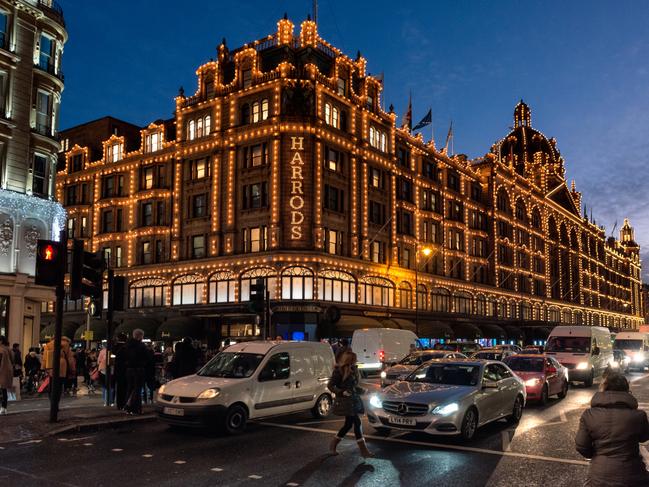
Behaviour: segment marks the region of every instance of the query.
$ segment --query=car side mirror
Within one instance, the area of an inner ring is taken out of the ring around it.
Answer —
[[[496,381],[486,379],[484,380],[483,381],[483,389],[497,389],[498,387],[498,385]]]

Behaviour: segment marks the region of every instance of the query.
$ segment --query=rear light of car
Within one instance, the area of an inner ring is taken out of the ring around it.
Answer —
[[[380,361],[383,362],[385,357],[385,353],[384,350],[379,350],[378,356]]]

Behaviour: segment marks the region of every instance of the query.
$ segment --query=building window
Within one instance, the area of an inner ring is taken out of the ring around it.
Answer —
[[[208,176],[208,168],[207,159],[204,158],[200,159],[191,161],[190,165],[191,177],[192,180],[199,180],[204,178]]]
[[[74,218],[69,218],[67,222],[67,228],[68,238],[74,238],[75,236],[75,229],[76,219]]]
[[[52,134],[52,112],[53,108],[52,101],[53,98],[51,93],[39,89],[37,92],[36,109],[36,131],[41,134],[51,136]]]
[[[379,169],[374,167],[370,167],[370,184],[373,188],[380,189],[384,189],[384,181],[383,172]]]
[[[71,156],[71,165],[72,169],[71,172],[77,172],[82,170],[83,168],[83,154],[79,153],[80,154],[75,154]]]
[[[450,258],[448,262],[449,264],[449,271],[448,273],[449,277],[456,279],[464,279],[464,263],[463,259],[459,258]]]
[[[76,204],[77,200],[77,185],[73,185],[71,186],[66,187],[65,194],[65,202],[66,206],[71,206]]]
[[[243,186],[243,209],[253,209],[264,208],[268,206],[267,182],[261,182]]]
[[[165,209],[165,202],[161,201],[160,201],[156,203],[156,224],[159,226],[164,226],[166,218],[165,219],[166,214]]]
[[[378,306],[394,306],[394,285],[389,281],[385,279],[377,277],[371,277],[358,284],[359,290],[359,303],[364,304]]]
[[[302,267],[291,267],[282,272],[282,299],[290,299],[294,300],[309,299],[313,299],[313,273],[310,269]]]
[[[342,173],[343,169],[344,154],[341,152],[327,147],[326,152],[326,167],[330,170],[336,172]]]
[[[432,211],[440,214],[440,197],[438,192],[430,190],[422,190],[422,196],[421,209],[428,211]]]
[[[172,296],[173,296],[172,303],[174,305],[184,305],[203,304],[203,295],[204,283],[199,276],[193,275],[186,275],[174,280]]]
[[[403,167],[410,168],[410,151],[404,148],[400,147],[397,150],[397,161],[399,165]]]
[[[405,201],[412,202],[413,200],[412,182],[410,180],[399,177],[397,185],[397,198]]]
[[[115,231],[119,232],[123,230],[122,226],[123,216],[123,209],[120,208],[116,210],[115,229]]]
[[[269,158],[267,143],[258,144],[243,148],[242,155],[243,163],[243,167],[248,168],[256,167],[268,164],[268,156]]]
[[[438,181],[438,171],[436,163],[428,160],[424,160],[422,165],[423,175],[428,179],[432,181]]]
[[[81,237],[87,237],[87,227],[88,229],[87,221],[87,217],[83,216],[82,218],[81,216]]]
[[[450,293],[446,289],[438,288],[431,291],[431,299],[432,311],[443,312],[450,312]]]
[[[111,265],[111,259],[112,249],[109,247],[106,247],[102,248],[102,256],[104,261],[109,268]]]
[[[147,279],[132,283],[129,289],[129,307],[134,308],[164,306],[166,293],[168,287],[164,281],[160,279]]]
[[[267,120],[269,116],[269,101],[266,97],[264,99],[255,101],[250,104],[250,108],[243,110],[242,109],[242,113],[248,113],[248,116],[245,118],[242,117],[242,123],[246,124],[251,122],[256,123]],[[250,109],[251,111],[251,118],[250,115]],[[247,104],[243,105],[247,107]]]
[[[271,299],[275,297],[277,282],[277,278],[274,270],[265,268],[256,268],[242,273],[240,279],[240,301],[250,301],[250,285],[255,283],[259,279],[263,279],[266,290],[270,294]]]
[[[412,213],[404,210],[399,210],[397,213],[397,232],[407,235],[414,235],[413,228],[413,217]]]
[[[461,183],[460,177],[458,173],[454,171],[450,170],[448,170],[447,175],[447,186],[448,188],[459,192]]]
[[[209,135],[211,131],[211,115],[206,115],[195,119],[190,120],[187,124],[187,138],[189,141]]]
[[[486,239],[474,237],[471,242],[471,256],[482,257],[484,258],[487,257],[487,247],[488,243]]]
[[[196,218],[205,217],[207,214],[207,194],[200,194],[192,196],[191,201],[191,217]]]
[[[192,258],[203,258],[206,256],[205,237],[204,235],[198,235],[191,238],[191,254]]]
[[[459,229],[451,228],[448,232],[448,240],[447,244],[449,249],[459,251],[464,251],[465,247],[464,242],[464,232]]]
[[[353,277],[346,273],[330,270],[325,270],[320,273],[318,277],[319,300],[348,303],[356,303],[356,285]]]
[[[453,296],[453,307],[455,313],[466,314],[472,314],[472,295],[465,293],[459,292]]]
[[[370,223],[382,225],[385,221],[385,213],[386,215],[385,205],[375,201],[370,200],[369,205],[369,221]]]
[[[145,138],[145,152],[156,152],[162,148],[162,132],[154,132],[153,133],[147,134]]]
[[[336,128],[340,128],[340,112],[338,107],[334,106],[330,103],[325,103],[325,121],[327,124]]]
[[[509,201],[509,197],[506,191],[502,188],[498,191],[497,198],[497,209],[507,214],[511,214],[511,209]]]
[[[346,80],[342,78],[338,78],[337,81],[337,94],[341,96],[345,96],[346,94]]]
[[[464,222],[464,207],[462,202],[457,201],[453,200],[448,200],[448,219],[460,222]]]
[[[472,183],[471,186],[471,198],[473,201],[480,202],[482,201],[482,188],[479,183]]]
[[[154,186],[154,173],[155,175],[154,167],[149,166],[142,169],[142,189],[152,189]]]
[[[375,263],[385,263],[386,260],[385,255],[385,243],[375,240],[370,243],[370,260]]]
[[[113,210],[105,210],[102,214],[102,223],[101,227],[103,233],[108,233],[113,231],[114,227],[113,214]]]
[[[268,243],[267,226],[261,226],[259,227],[247,228],[243,230],[243,241],[244,253],[251,253],[265,251],[268,247]]]
[[[411,264],[411,258],[410,249],[408,248],[403,247],[399,246],[398,249],[398,257],[399,265],[404,268],[410,268]]]
[[[336,255],[343,255],[343,232],[329,229],[325,229],[325,252]]]
[[[9,46],[8,21],[8,15],[5,11],[0,11],[0,48],[8,50]]]
[[[117,267],[121,267],[122,265],[122,248],[121,246],[117,246],[115,249],[115,266]]]
[[[247,88],[251,86],[252,78],[252,70],[250,69],[245,69],[241,71],[242,75],[242,86],[243,88]]]
[[[155,256],[155,261],[159,263],[163,261],[164,260],[163,249],[163,244],[162,240],[156,240],[155,245],[155,253],[154,258]]]
[[[107,162],[116,162],[122,159],[122,143],[116,143],[112,144],[106,146],[107,152]]]
[[[412,308],[412,288],[408,282],[402,282],[399,287],[400,307],[405,308]]]
[[[141,260],[142,264],[146,265],[147,264],[151,264],[153,260],[152,248],[151,247],[151,242],[143,242],[142,241],[140,255],[141,253]]]
[[[235,281],[230,273],[225,272],[221,272],[212,275],[209,279],[209,297],[208,299],[210,303],[218,303],[235,302]]]
[[[141,210],[141,226],[151,226],[153,222],[153,206],[152,202],[142,203]]]
[[[325,209],[337,212],[343,213],[345,208],[344,201],[344,191],[329,185],[324,185],[324,199],[323,203]]]
[[[384,152],[387,152],[387,138],[385,132],[374,127],[375,126],[370,126],[369,133],[369,142],[371,147],[375,148]]]

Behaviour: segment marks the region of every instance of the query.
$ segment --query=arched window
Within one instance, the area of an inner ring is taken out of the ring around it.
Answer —
[[[451,308],[450,297],[450,293],[448,290],[441,288],[434,288],[431,293],[431,306],[433,311],[444,312],[450,312]]]
[[[313,272],[308,268],[294,266],[296,267],[289,267],[282,272],[282,299],[291,299],[295,300],[308,299],[313,299]]]
[[[210,276],[208,283],[208,299],[210,303],[214,303],[235,302],[235,280],[233,275],[229,272],[218,272]]]
[[[542,228],[541,220],[541,216],[539,210],[535,207],[532,212],[532,227],[538,230]]]
[[[412,308],[412,288],[409,283],[404,281],[400,283],[399,288],[400,307],[404,308]]]
[[[506,299],[503,298],[497,302],[498,305],[497,314],[499,318],[507,318],[508,305]]]
[[[261,113],[260,106],[260,102],[256,101],[252,103],[252,123],[256,123],[260,121]]]
[[[522,199],[523,198],[519,198],[516,203],[516,219],[524,223],[527,223],[527,212],[525,204]]]
[[[332,270],[326,270],[319,273],[318,278],[318,292],[320,300],[349,303],[356,303],[356,284],[354,278],[349,274],[343,272]]]
[[[240,123],[243,124],[249,124],[250,122],[250,105],[246,103],[241,106]]]
[[[211,117],[212,116],[208,115],[204,118],[204,133],[205,135],[209,135],[211,131]]]
[[[200,117],[197,121],[197,127],[196,132],[197,138],[199,138],[203,137],[204,133],[203,132],[203,119],[201,118]]]
[[[394,284],[390,281],[386,279],[378,277],[366,277],[359,284],[359,303],[378,306],[394,306]]]
[[[198,275],[185,275],[176,279],[173,284],[172,305],[184,305],[203,304],[203,297],[204,281],[202,277]]]
[[[475,304],[475,314],[478,315],[483,316],[487,316],[487,301],[484,295],[479,295],[476,297]]]
[[[339,111],[337,107],[333,107],[332,112],[332,116],[331,125],[337,128],[339,128]]]
[[[560,233],[561,243],[566,246],[570,246],[570,243],[567,230],[565,223],[562,223],[560,229]]]
[[[423,310],[427,309],[427,290],[426,288],[423,284],[419,284],[417,288],[417,308],[421,310]]]
[[[572,314],[570,310],[571,309],[565,308],[562,310],[561,317],[561,321],[562,323],[571,324],[572,322]]]
[[[166,296],[168,288],[168,284],[165,280],[156,278],[152,278],[132,282],[129,287],[129,307],[134,308],[153,307],[164,306],[166,303]]]
[[[264,279],[265,287],[269,294],[271,299],[275,298],[275,294],[277,283],[277,278],[276,271],[271,268],[254,268],[242,273],[240,277],[240,301],[250,301],[250,285],[258,279]]]
[[[486,315],[489,316],[497,316],[497,303],[496,299],[491,296],[487,298],[486,303]]]
[[[553,306],[549,308],[548,313],[548,321],[556,323],[559,323],[561,318],[560,312],[559,308]]]
[[[556,222],[553,216],[551,216],[548,221],[548,230],[550,239],[554,241],[558,241],[559,240],[559,236]]]
[[[575,314],[575,324],[578,325],[583,325],[584,323],[583,312],[581,311],[576,311]]]
[[[188,140],[194,140],[196,137],[196,127],[195,122],[194,120],[190,120],[188,126],[188,137],[187,135]]]
[[[529,303],[524,301],[520,303],[520,312],[519,316],[521,320],[525,320],[527,321],[531,320],[531,307]]]
[[[261,120],[263,121],[268,119],[269,117],[269,99],[265,98],[261,100]]]
[[[512,299],[509,303],[509,318],[515,319],[519,317],[518,312],[518,305],[516,301]]]
[[[464,292],[456,292],[453,296],[453,309],[455,313],[466,314],[472,314],[472,303],[473,299],[471,294]]]
[[[497,209],[507,214],[511,214],[511,210],[509,196],[504,188],[500,188],[497,194]]]
[[[542,313],[542,309],[540,304],[534,304],[533,308],[533,312],[532,319],[536,321],[538,321],[543,320]]]
[[[579,250],[579,243],[578,239],[577,234],[574,228],[572,228],[570,234],[570,245],[573,250]]]

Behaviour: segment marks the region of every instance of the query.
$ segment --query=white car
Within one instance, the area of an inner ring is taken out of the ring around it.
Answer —
[[[354,331],[351,344],[353,352],[357,354],[358,364],[358,368],[362,374],[381,371],[387,365],[391,365],[395,364],[409,354],[412,347],[420,348],[417,336],[412,331],[400,329],[380,328],[371,328],[367,329],[358,329]]]
[[[493,360],[502,361],[507,358],[516,354],[512,351],[504,348],[486,348],[474,353],[469,357],[473,359],[488,360]]]
[[[457,352],[451,352],[435,350],[425,350],[423,351],[413,352],[400,361],[395,365],[381,372],[381,386],[387,386],[399,380],[403,380],[417,368],[427,361],[435,359],[444,359],[467,358],[464,354]]]
[[[330,346],[317,342],[267,341],[252,341],[232,345],[212,359],[196,374],[174,380],[160,387],[156,396],[156,409],[160,419],[172,425],[220,427],[230,434],[244,432],[248,419],[255,419],[310,410],[315,417],[324,418],[330,413],[332,402],[332,395],[327,387],[334,366],[334,356]]]
[[[507,350],[513,353],[521,353],[523,349],[519,346],[514,344],[502,344],[500,345],[495,345],[490,348]]]
[[[367,413],[369,422],[379,431],[388,431],[392,429],[423,432],[436,435],[459,435],[465,440],[472,440],[478,428],[490,422],[505,418],[514,423],[520,420],[526,400],[525,384],[505,364],[496,361],[460,360],[430,360],[417,369],[403,381],[398,382],[371,396]]]

